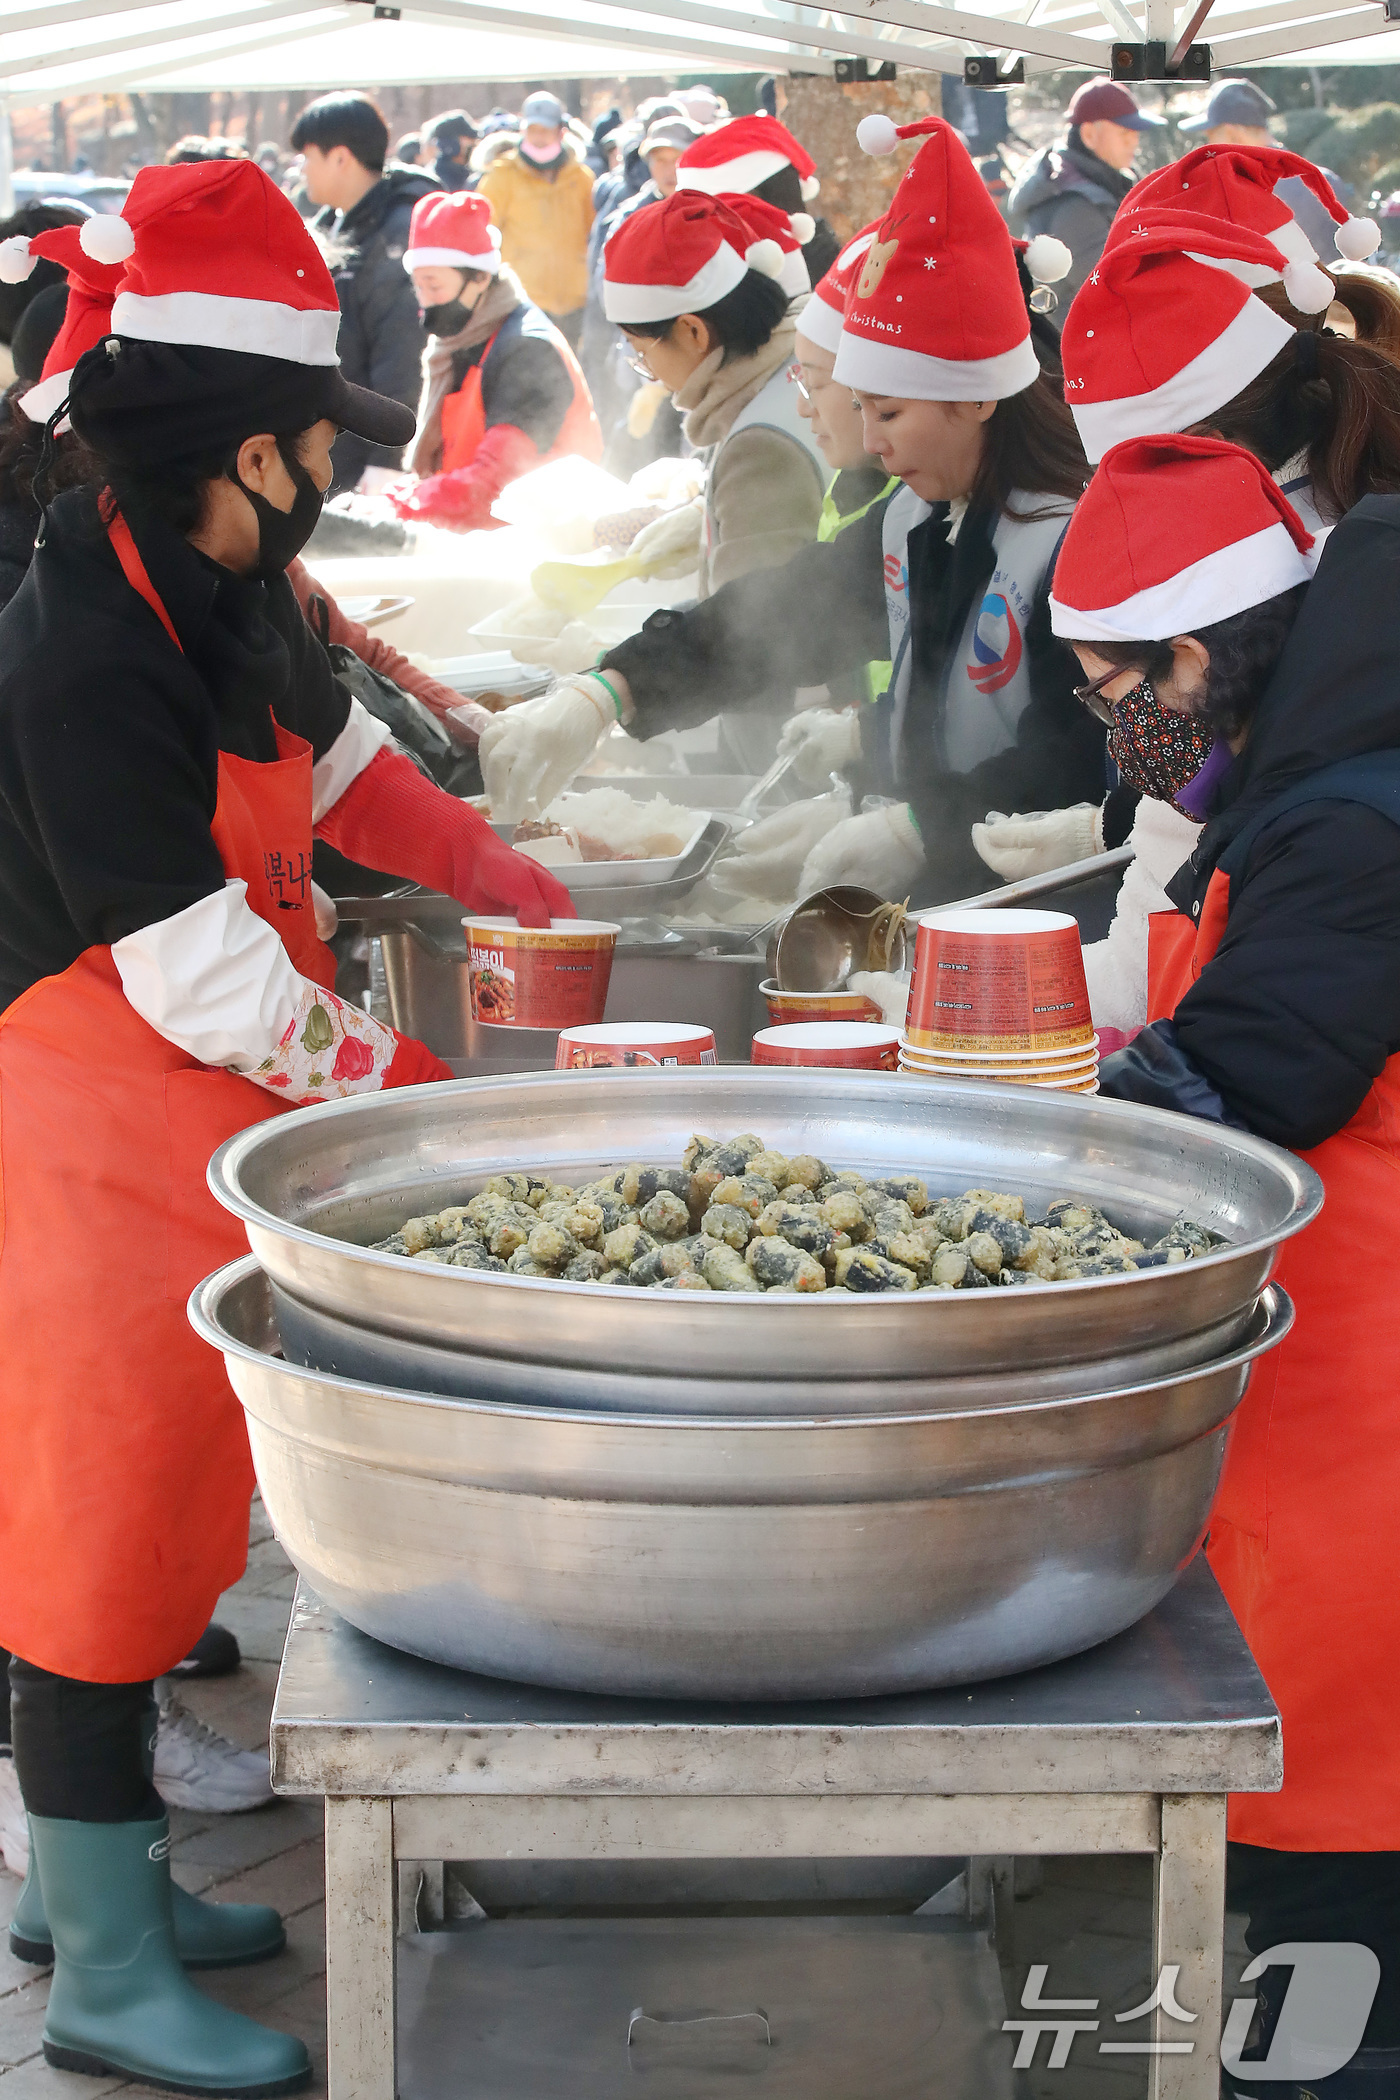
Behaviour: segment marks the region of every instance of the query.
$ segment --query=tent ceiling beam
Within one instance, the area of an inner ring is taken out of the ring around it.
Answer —
[[[18,57],[0,57],[0,79],[20,75],[36,79],[79,62],[85,64],[155,46],[167,46],[226,30],[271,25],[290,16],[304,16],[317,12],[325,0],[262,0],[259,5],[234,14],[178,27],[148,28],[84,48],[80,53],[66,52]]]
[[[701,58],[725,58],[742,63],[753,61],[757,71],[777,60],[788,63],[797,58],[805,70],[830,71],[833,59],[821,64],[819,53],[832,47],[828,38],[810,32],[813,49],[793,48],[781,36],[788,26],[721,6],[689,5],[686,0],[671,0],[671,5],[657,5],[654,0],[607,0],[609,8],[713,28],[754,41],[725,46],[712,41],[638,29],[631,22],[582,24],[528,19],[519,9],[489,4],[489,0],[404,0],[405,14],[466,23],[474,21],[507,28],[520,35],[588,42],[621,41],[626,45]],[[890,48],[862,38],[863,51],[852,55],[872,55],[878,47],[886,57]]]
[[[853,16],[864,22],[875,21],[933,36],[965,41],[980,50],[1012,50],[1057,59],[1063,64],[1097,67],[1105,57],[1101,45],[1036,24],[1018,23],[1011,19],[978,15],[940,5],[911,4],[911,0],[826,0],[826,11],[844,17]],[[669,12],[668,0],[655,0],[655,12]]]
[[[1334,12],[1329,19],[1318,20],[1319,9],[1311,6],[1306,9],[1313,19],[1228,40],[1221,44],[1222,55],[1230,66],[1260,63],[1275,56],[1321,48],[1337,41],[1339,29],[1345,42],[1360,42],[1395,30],[1379,6],[1372,4],[1354,9],[1344,7]]]
[[[72,82],[45,79],[35,82],[31,95],[27,96],[25,81],[9,90],[9,100],[48,100],[94,92],[116,92],[129,87],[140,89],[194,69],[289,43],[328,34],[352,24],[356,16],[348,5],[327,14],[324,6],[317,6],[315,20],[292,20],[277,28],[241,33],[225,46],[141,61],[119,68],[101,67],[88,76],[79,72]],[[69,60],[76,73],[83,63],[81,53]],[[211,36],[215,28],[211,24],[204,33]]]

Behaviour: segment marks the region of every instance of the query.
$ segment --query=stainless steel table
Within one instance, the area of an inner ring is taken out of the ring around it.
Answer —
[[[280,1793],[325,1793],[330,2100],[393,2100],[395,2088],[395,1889],[397,1861],[807,1859],[1130,1852],[1154,1856],[1154,1975],[1175,1967],[1175,2002],[1197,2016],[1188,2027],[1159,2006],[1151,2040],[1174,2047],[1148,2056],[1151,2100],[1216,2100],[1219,2079],[1226,1794],[1277,1789],[1283,1778],[1280,1717],[1202,1556],[1162,1604],[1135,1628],[1085,1655],[1026,1675],[924,1695],[817,1705],[720,1707],[588,1697],[508,1684],[423,1663],[362,1636],[303,1588],[294,1608],[271,1727],[273,1778]]]

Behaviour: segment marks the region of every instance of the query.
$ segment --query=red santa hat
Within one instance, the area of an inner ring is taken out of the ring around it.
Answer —
[[[922,137],[925,142],[907,167],[851,287],[834,371],[837,379],[861,391],[915,399],[975,400],[1007,398],[1031,386],[1040,373],[1010,236],[958,133],[939,117],[897,128],[887,116],[869,116],[858,127],[858,140],[866,152],[889,153],[900,139]]]
[[[68,271],[68,290],[64,321],[46,356],[39,382],[20,397],[20,408],[31,422],[44,424],[65,399],[77,359],[111,333],[112,300],[123,276],[123,265],[96,262],[81,244],[82,226],[69,224],[29,237],[15,236],[0,245],[0,281],[24,282],[41,258],[61,265]]]
[[[1309,581],[1321,548],[1255,455],[1219,440],[1181,435],[1154,435],[1120,443],[1106,454],[1074,512],[1056,561],[1050,604],[1053,631],[1061,637],[1084,642],[1158,640],[1195,632]]]
[[[864,257],[880,228],[880,221],[867,226],[846,245],[814,290],[797,321],[797,334],[828,353],[835,353],[839,346],[847,300]]]
[[[750,192],[789,165],[798,174],[803,202],[813,202],[820,190],[815,163],[800,142],[775,118],[763,114],[736,118],[701,136],[686,148],[678,164],[678,187],[711,195],[733,192]],[[793,222],[800,242],[809,241],[815,228],[806,214],[798,214]],[[798,222],[806,219],[805,232]]]
[[[407,273],[421,267],[442,266],[497,275],[500,268],[501,234],[492,223],[491,206],[486,198],[471,192],[433,193],[419,197],[412,211],[408,246],[402,260]]]
[[[626,215],[608,238],[605,248],[604,302],[607,319],[625,328],[631,323],[669,321],[685,313],[703,313],[736,288],[751,268],[774,280],[780,279],[784,254],[779,242],[766,236],[756,239],[748,223],[724,200],[678,189],[669,197]]]
[[[1184,429],[1211,416],[1261,372],[1295,335],[1292,325],[1253,296],[1236,271],[1242,261],[1281,279],[1290,267],[1273,244],[1237,226],[1154,214],[1140,218],[1133,233],[1106,250],[1070,306],[1060,338],[1066,393],[1087,458],[1094,463],[1122,440]]]
[[[1121,205],[1108,238],[1114,242],[1144,211],[1165,210],[1205,216],[1242,226],[1269,239],[1293,264],[1317,264],[1317,252],[1287,203],[1275,194],[1277,183],[1293,176],[1302,180],[1336,224],[1337,251],[1348,260],[1361,261],[1380,245],[1380,232],[1374,221],[1351,216],[1320,169],[1296,154],[1275,147],[1201,145],[1164,169],[1154,171],[1135,185]]]
[[[811,293],[811,281],[800,238],[794,229],[790,215],[762,199],[750,194],[727,194],[720,200],[747,225],[755,244],[771,240],[779,249],[780,259],[776,280],[790,299]]]

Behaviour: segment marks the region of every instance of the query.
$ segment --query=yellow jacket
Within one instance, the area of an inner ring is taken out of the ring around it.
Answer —
[[[584,306],[587,293],[587,243],[593,219],[591,172],[572,155],[554,172],[540,171],[514,149],[498,158],[479,179],[478,192],[487,199],[502,237],[502,259],[517,273],[530,299],[552,316],[569,314]]]

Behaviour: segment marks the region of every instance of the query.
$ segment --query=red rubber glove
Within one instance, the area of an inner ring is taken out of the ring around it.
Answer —
[[[387,499],[400,519],[419,520],[457,531],[496,528],[500,522],[491,515],[491,505],[507,484],[539,465],[543,456],[532,439],[516,426],[503,423],[488,427],[469,465],[426,477],[404,494],[387,492]]]
[[[397,1049],[383,1076],[382,1087],[388,1089],[451,1079],[455,1076],[447,1065],[433,1054],[421,1041],[400,1034]]]
[[[404,755],[382,749],[314,828],[318,836],[350,859],[450,895],[471,911],[516,916],[522,926],[547,927],[551,919],[577,916],[567,889],[540,864],[502,844],[483,817],[427,780]]]

